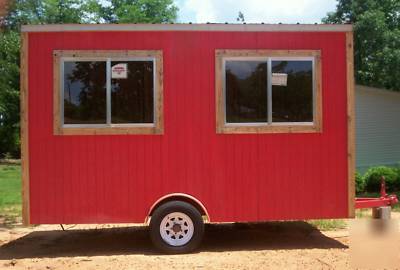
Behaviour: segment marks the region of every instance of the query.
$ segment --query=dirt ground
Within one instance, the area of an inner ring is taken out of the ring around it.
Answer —
[[[208,225],[203,243],[199,251],[193,254],[181,255],[163,255],[154,250],[149,240],[147,228],[142,226],[111,225],[83,226],[66,226],[66,231],[62,231],[59,225],[44,225],[28,228],[19,227],[11,228],[0,228],[0,269],[92,269],[101,270],[110,269],[114,270],[127,269],[172,269],[177,268],[186,269],[349,269],[348,240],[348,232],[344,230],[328,232],[320,232],[306,222],[285,222],[283,223],[232,224],[216,224]]]
[[[147,227],[135,224],[95,225],[66,225],[64,232],[59,225],[44,225],[26,228],[18,225],[11,228],[3,225],[0,219],[0,269],[67,269],[119,270],[124,269],[260,269],[350,269],[349,227],[334,231],[320,231],[306,222],[284,222],[221,224],[210,224],[206,225],[205,237],[201,247],[196,253],[181,255],[167,255],[161,254],[154,249],[149,239]],[[378,249],[373,251],[371,257],[374,261],[378,258],[382,259],[386,252]],[[400,212],[392,212],[392,220],[399,232]],[[400,269],[398,260],[395,267],[384,267],[388,269]],[[370,213],[366,213],[360,220],[370,217]],[[399,249],[400,238],[394,248]],[[365,238],[360,243],[365,246]],[[400,253],[395,251],[397,258]]]

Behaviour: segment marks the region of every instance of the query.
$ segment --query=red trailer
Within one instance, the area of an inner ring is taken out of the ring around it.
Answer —
[[[353,37],[351,25],[183,24],[159,25],[122,24],[118,25],[41,25],[22,27],[21,75],[21,109],[23,184],[23,215],[25,224],[128,223],[149,222],[152,240],[158,247],[170,252],[190,251],[197,247],[203,235],[204,222],[247,222],[277,220],[293,220],[354,217],[354,118]]]

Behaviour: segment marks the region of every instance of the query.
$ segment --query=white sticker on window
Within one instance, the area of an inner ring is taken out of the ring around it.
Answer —
[[[272,73],[272,85],[281,86],[287,86],[287,80],[288,74],[284,73]]]
[[[127,64],[125,63],[120,63],[113,66],[112,65],[111,72],[111,77],[114,79],[126,79],[127,77]]]

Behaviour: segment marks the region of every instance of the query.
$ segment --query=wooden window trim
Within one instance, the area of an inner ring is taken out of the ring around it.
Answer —
[[[54,80],[53,85],[54,89],[53,102],[53,135],[102,135],[125,134],[163,134],[163,55],[161,50],[53,50],[53,76]],[[102,60],[106,58],[119,58],[151,57],[155,59],[155,71],[154,112],[154,124],[113,124],[102,127],[95,126],[91,127],[90,124],[86,126],[78,127],[71,126],[67,127],[62,125],[61,110],[61,89],[62,75],[60,71],[60,65],[63,57],[89,58],[98,58]]]
[[[217,49],[215,52],[215,68],[216,120],[216,132],[221,134],[244,133],[311,133],[322,132],[322,101],[321,78],[321,54],[320,50],[233,50]],[[264,123],[258,124],[225,123],[225,107],[223,79],[223,59],[231,57],[289,57],[314,57],[314,105],[313,109],[314,119],[313,123],[307,123],[303,124],[299,123],[290,123],[286,124],[282,123],[268,124]]]

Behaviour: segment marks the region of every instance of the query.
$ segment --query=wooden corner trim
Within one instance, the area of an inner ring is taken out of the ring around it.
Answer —
[[[346,32],[346,67],[347,89],[347,130],[348,128],[347,137],[347,141],[348,175],[348,217],[353,218],[355,217],[355,206],[354,208],[355,200],[355,97],[354,66],[354,59],[353,32]]]
[[[54,50],[53,54],[53,135],[118,135],[141,134],[160,135],[164,133],[163,88],[163,52],[160,50]],[[62,57],[90,58],[103,60],[107,58],[140,57],[154,57],[155,61],[155,71],[156,75],[154,100],[155,104],[154,114],[155,122],[153,126],[143,125],[130,126],[128,125],[111,125],[104,127],[90,127],[89,125],[84,127],[63,127],[61,119],[61,81],[60,66]]]
[[[28,93],[28,56],[29,52],[28,47],[29,41],[29,37],[28,33],[21,33],[20,65],[20,125],[21,147],[21,166],[22,188],[22,214],[23,224],[26,226],[30,224],[30,189],[29,166],[29,129],[28,125],[29,109],[28,102],[29,104]]]
[[[245,50],[215,49],[215,95],[216,117],[216,134],[231,134],[268,133],[321,133],[323,128],[322,99],[322,82],[321,59],[321,50],[265,50],[261,49],[251,50]],[[275,124],[267,125],[265,124],[255,125],[225,124],[225,111],[224,107],[225,103],[224,97],[223,74],[223,58],[226,57],[314,57],[315,61],[315,91],[314,120],[313,124],[298,124],[288,123],[287,125],[281,124]]]

